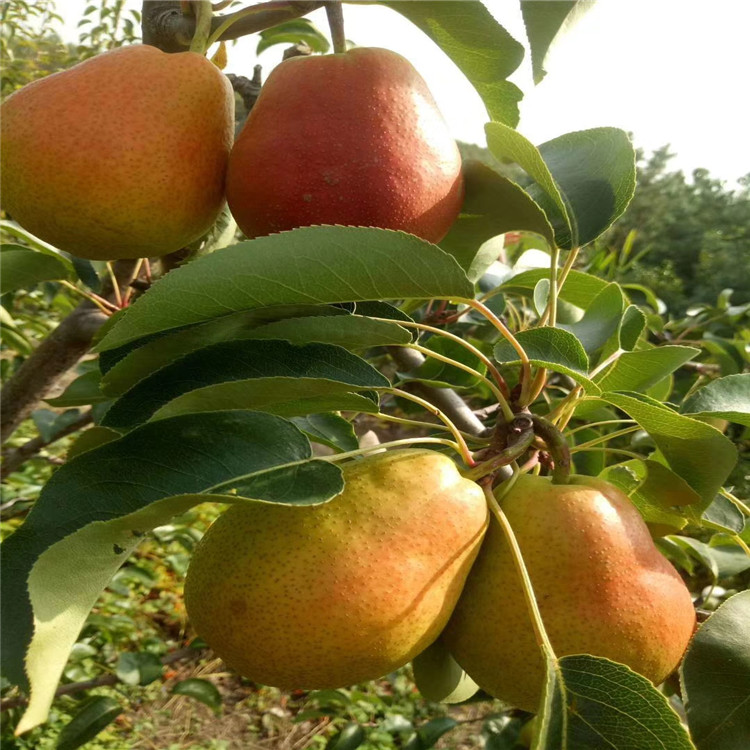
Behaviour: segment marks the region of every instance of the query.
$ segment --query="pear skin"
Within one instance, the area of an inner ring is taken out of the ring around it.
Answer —
[[[376,455],[345,465],[345,490],[328,503],[317,506],[289,506],[248,501],[235,504],[215,521],[195,550],[186,578],[185,602],[192,625],[226,663],[246,677],[260,683],[290,689],[338,688],[376,679],[404,665],[436,639],[452,612],[487,527],[487,504],[480,486],[462,477],[449,457],[425,450],[401,450]]]
[[[30,84],[11,95],[1,106],[2,151],[1,158],[2,205],[9,216],[39,238],[78,257],[101,260],[159,256],[178,250],[206,233],[223,207],[225,173],[233,137],[234,94],[228,80],[208,59],[194,52],[168,54],[148,45],[134,45],[107,52]]]
[[[695,629],[696,619],[689,591],[672,565],[659,553],[640,514],[620,490],[601,480],[575,475],[567,485],[555,485],[545,478],[523,475],[500,502],[518,540],[532,583],[544,625],[557,656],[586,653],[624,663],[658,685],[678,666]],[[486,692],[521,709],[534,712],[538,709],[545,667],[535,639],[520,582],[507,542],[498,521],[492,519],[481,550],[442,639],[457,661]]]
[[[235,220],[249,238],[304,226],[326,224],[367,226],[406,231],[435,243],[444,237],[460,212],[464,191],[460,153],[425,82],[406,59],[389,50],[361,47],[339,54],[292,58],[281,63],[269,76],[231,153],[227,181],[227,199]]]

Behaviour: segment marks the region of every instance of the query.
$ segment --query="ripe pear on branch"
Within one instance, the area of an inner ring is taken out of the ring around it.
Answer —
[[[229,82],[211,62],[196,52],[167,54],[152,46],[136,45],[107,52],[25,86],[2,103],[2,151],[1,156],[2,206],[12,219],[46,242],[79,257],[103,260],[159,256],[176,251],[201,237],[210,228],[224,205],[225,172],[233,137],[234,96]]]
[[[407,231],[435,243],[442,239],[459,214],[464,195],[460,153],[424,81],[408,61],[394,52],[376,48],[355,48],[345,52],[321,56],[290,58],[272,70],[231,153],[227,181],[227,197],[234,219],[249,238],[309,225],[326,224],[370,226]]]
[[[319,506],[288,506],[249,501],[238,502],[216,520],[194,552],[185,584],[185,603],[193,626],[222,659],[244,676],[261,683],[291,689],[338,688],[377,678],[407,663],[436,639],[450,616],[486,530],[488,513],[484,494],[477,484],[461,477],[453,460],[434,451],[395,450],[358,460],[344,466],[345,490],[331,501]]]
[[[586,653],[623,663],[659,685],[679,664],[695,629],[696,618],[689,591],[676,571],[657,549],[639,512],[619,489],[599,479],[574,475],[568,484],[555,484],[546,478],[523,474],[500,500],[500,505],[518,541],[548,637],[557,656]],[[510,546],[498,522],[493,518],[466,585],[442,638],[457,662],[487,693],[532,713],[538,709],[545,669]]]

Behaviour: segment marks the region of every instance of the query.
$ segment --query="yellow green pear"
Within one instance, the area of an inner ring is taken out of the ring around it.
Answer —
[[[107,52],[30,84],[11,95],[0,107],[2,145],[0,174],[3,210],[23,227],[46,242],[79,257],[102,260],[158,256],[178,250],[207,232],[224,205],[224,179],[233,137],[234,96],[227,78],[206,58],[194,52],[167,54],[152,46],[136,45]]]
[[[625,664],[659,685],[679,664],[694,631],[696,620],[690,594],[676,570],[658,551],[640,514],[620,490],[601,480],[580,476],[573,477],[570,484],[554,484],[546,478],[524,475],[499,502],[517,537],[534,589],[544,625],[557,656],[588,653]],[[521,709],[537,711],[545,670],[510,549],[499,523],[493,518],[473,569],[442,638],[459,665],[488,693]]]
[[[185,603],[192,625],[226,663],[241,674],[259,683],[290,689],[336,688],[376,679],[407,663],[436,639],[451,614],[487,527],[487,504],[480,486],[462,477],[449,457],[428,450],[406,450],[383,453],[349,463],[344,467],[345,489],[339,496],[320,506],[289,506],[248,501],[235,504],[215,521],[195,550],[185,583]]]

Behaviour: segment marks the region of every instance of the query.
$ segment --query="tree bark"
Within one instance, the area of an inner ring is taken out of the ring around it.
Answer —
[[[91,302],[84,299],[33,352],[5,384],[0,392],[0,444],[9,437],[65,372],[75,365],[88,350],[96,333],[108,318]],[[125,291],[133,278],[137,260],[123,260],[114,262],[114,269],[121,295]],[[106,279],[102,295],[109,299],[115,299],[112,284]]]
[[[143,43],[158,47],[167,53],[180,52],[188,49],[195,30],[195,17],[182,12],[180,0],[144,0],[142,8],[142,35]],[[254,12],[236,21],[220,37],[221,41],[231,40],[269,28],[283,22],[301,17],[324,5],[323,0],[277,0],[272,2],[259,3],[254,6]],[[225,20],[242,12],[238,11],[232,14],[218,15],[212,19],[212,31],[216,30]]]

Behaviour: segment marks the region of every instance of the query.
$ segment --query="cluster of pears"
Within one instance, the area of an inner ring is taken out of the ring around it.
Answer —
[[[439,637],[470,677],[488,693],[531,712],[537,709],[545,671],[510,550],[498,523],[489,515],[483,489],[461,475],[450,458],[432,451],[414,449],[377,454],[345,465],[345,490],[321,507],[294,507],[251,501],[238,502],[216,520],[194,552],[185,586],[186,608],[196,630],[232,668],[257,682],[290,689],[338,688],[381,677],[412,660]],[[552,484],[546,477],[522,476],[500,503],[514,529],[531,578],[546,629],[558,656],[586,652],[624,663],[659,684],[678,666],[696,625],[690,594],[676,571],[657,550],[639,513],[619,490],[600,480],[574,476],[572,484]]]
[[[111,51],[30,84],[9,97],[2,105],[2,206],[12,218],[41,239],[78,257],[101,260],[158,256],[179,250],[208,232],[226,202],[248,238],[314,224],[360,225],[403,230],[437,243],[457,218],[464,197],[460,154],[424,81],[405,58],[385,49],[359,48],[340,54],[286,60],[271,73],[234,147],[234,94],[228,81],[210,61],[195,52],[166,54],[151,46],[136,45]]]

